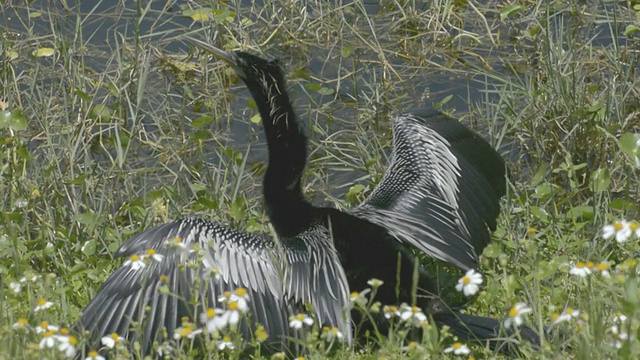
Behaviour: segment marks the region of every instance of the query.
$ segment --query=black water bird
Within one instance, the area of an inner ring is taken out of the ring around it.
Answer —
[[[446,307],[435,306],[428,297],[414,297],[415,275],[418,289],[437,293],[436,286],[411,249],[416,249],[465,270],[477,266],[478,255],[490,240],[490,230],[494,230],[500,209],[499,200],[505,192],[505,166],[502,159],[489,144],[457,121],[434,110],[421,110],[396,116],[393,123],[393,153],[388,170],[368,198],[350,212],[310,205],[301,192],[301,179],[307,156],[307,138],[292,108],[280,64],[244,52],[228,53],[198,40],[189,40],[229,64],[248,88],[258,107],[268,144],[269,163],[264,177],[263,192],[266,209],[277,236],[275,240],[266,235],[244,233],[196,218],[175,221],[143,232],[126,241],[117,252],[116,256],[135,256],[151,250],[165,256],[162,262],[149,261],[141,270],[124,264],[105,283],[83,313],[80,325],[97,337],[116,332],[130,340],[139,340],[146,352],[164,327],[169,337],[180,325],[184,316],[194,319],[205,309],[222,307],[220,294],[240,288],[248,293],[251,324],[244,324],[243,331],[248,332],[258,323],[265,327],[273,348],[284,349],[295,334],[288,326],[289,317],[303,311],[303,303],[310,302],[316,319],[320,324],[338,328],[351,342],[351,324],[347,310],[349,291],[366,288],[368,279],[377,278],[383,281],[376,298],[384,304],[413,303],[431,312],[437,323],[449,325],[453,333],[464,338],[488,342],[500,334],[500,324],[497,320],[459,313]],[[137,323],[139,331],[131,333],[130,326]],[[530,339],[538,341],[534,333]]]

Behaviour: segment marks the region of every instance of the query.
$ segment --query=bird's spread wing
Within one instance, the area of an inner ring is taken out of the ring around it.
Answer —
[[[142,255],[147,257],[141,269],[125,263],[111,275],[84,311],[79,325],[97,338],[115,332],[131,341],[138,340],[147,352],[154,341],[161,339],[164,331],[169,340],[187,317],[200,328],[200,316],[209,308],[224,308],[224,292],[246,289],[251,323],[243,322],[241,328],[245,335],[258,324],[263,325],[269,336],[267,344],[283,349],[296,334],[289,326],[289,316],[304,312],[304,301],[311,301],[318,320],[325,325],[339,327],[345,334],[349,329],[349,319],[336,315],[348,302],[348,291],[342,295],[339,283],[346,287],[346,280],[338,263],[326,256],[324,250],[315,253],[315,249],[305,243],[304,238],[282,239],[280,246],[268,236],[243,233],[196,218],[190,218],[172,222],[143,232],[126,241],[117,252],[118,256]],[[323,264],[310,261],[314,256],[320,256],[332,266],[317,267]],[[148,253],[149,249],[164,257],[158,262]],[[328,291],[315,291],[323,285],[327,288],[339,290],[337,294]]]
[[[496,220],[500,210],[499,200],[506,190],[505,168],[504,161],[496,151],[478,135],[455,120],[433,109],[427,109],[399,115],[393,122],[393,153],[389,167],[380,182],[366,200],[352,211],[354,215],[386,228],[389,233],[401,242],[411,245],[433,257],[453,264],[463,269],[476,267],[478,256],[490,240],[489,229],[495,230]]]

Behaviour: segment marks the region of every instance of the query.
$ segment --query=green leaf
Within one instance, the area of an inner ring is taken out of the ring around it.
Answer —
[[[609,170],[601,168],[591,174],[590,183],[590,187],[592,191],[597,192],[602,192],[608,189],[611,182],[611,176]]]
[[[334,93],[334,90],[332,88],[326,87],[321,87],[317,92],[322,95],[330,95]]]
[[[19,109],[15,109],[11,111],[7,110],[0,111],[0,129],[8,127],[16,131],[26,130],[28,127],[27,123],[27,119],[24,113]]]
[[[255,124],[260,124],[261,120],[261,118],[260,114],[254,114],[250,119],[251,122]]]
[[[532,176],[531,181],[531,186],[535,186],[539,185],[547,174],[548,164],[546,163],[542,163],[535,174]]]
[[[494,242],[490,244],[484,249],[484,250],[482,254],[484,257],[496,259],[501,253],[501,248],[499,243],[498,242]]]
[[[621,151],[627,155],[634,166],[640,167],[640,134],[636,133],[626,133],[621,136],[619,140],[619,144]]]
[[[238,197],[234,202],[231,207],[230,214],[234,220],[239,221],[243,219],[244,219],[245,215],[246,207],[246,203],[244,199],[240,197]]]
[[[639,27],[636,25],[630,24],[625,28],[624,35],[628,37],[629,36],[636,33],[640,32],[640,27]]]
[[[552,185],[548,184],[541,184],[537,186],[536,185],[534,192],[534,194],[532,194],[532,197],[538,199],[544,199],[548,198],[552,195],[553,189]]]
[[[211,21],[213,17],[211,12],[211,8],[201,8],[197,9],[191,9],[183,11],[183,15],[191,18],[193,21],[198,22],[206,22]]]
[[[522,5],[517,3],[513,3],[501,9],[500,14],[501,21],[514,15],[519,12],[522,8]]]
[[[321,89],[321,85],[313,83],[308,83],[304,85],[308,90],[315,91],[319,91]]]
[[[206,126],[212,121],[215,119],[211,116],[200,116],[192,121],[190,125],[191,127],[198,128],[202,128]]]
[[[343,46],[341,51],[341,55],[343,58],[347,58],[351,56],[353,49],[354,48],[350,45],[345,45],[347,46]]]
[[[54,55],[55,53],[55,49],[46,47],[42,47],[37,49],[32,52],[32,55],[36,57],[49,57]]]
[[[91,118],[96,120],[101,123],[108,122],[111,118],[111,112],[105,105],[99,104],[95,104],[92,108],[89,114]]]

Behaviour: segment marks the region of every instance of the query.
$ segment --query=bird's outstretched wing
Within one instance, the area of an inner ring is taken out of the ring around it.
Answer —
[[[189,218],[165,224],[138,234],[125,242],[117,252],[117,256],[145,255],[150,249],[164,258],[157,262],[149,254],[142,269],[125,263],[110,276],[84,311],[78,326],[90,332],[95,340],[115,332],[131,341],[139,341],[145,352],[149,352],[153,341],[162,340],[162,333],[171,338],[186,316],[200,328],[200,316],[210,308],[224,308],[224,293],[242,288],[246,290],[250,315],[243,320],[241,328],[247,337],[256,324],[262,324],[269,336],[266,345],[272,348],[284,350],[297,333],[289,327],[289,316],[304,312],[304,302],[311,302],[318,322],[324,325],[338,327],[350,342],[351,336],[348,312],[343,311],[349,296],[346,278],[323,226],[316,226],[292,239],[281,239],[277,242],[267,236],[243,233],[196,218]],[[323,247],[322,242],[329,242],[329,247]]]
[[[499,200],[506,192],[505,165],[503,159],[492,147],[477,134],[467,128],[456,120],[433,109],[424,109],[399,115],[393,122],[393,152],[389,167],[380,182],[366,200],[353,210],[352,214],[383,227],[398,240],[414,247],[433,257],[466,269],[477,266],[477,258],[490,240],[489,229],[495,230],[497,217],[500,211]]]

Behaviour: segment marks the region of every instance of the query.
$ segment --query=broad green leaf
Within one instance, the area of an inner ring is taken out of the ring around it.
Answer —
[[[522,8],[522,5],[518,3],[513,3],[501,9],[500,14],[501,21],[514,15],[519,12]]]
[[[620,136],[619,143],[620,148],[629,158],[635,167],[640,167],[640,134],[636,133],[626,133]]]
[[[611,182],[611,176],[609,170],[601,168],[591,174],[590,183],[590,187],[592,191],[596,192],[600,192],[604,191],[608,189]]]

